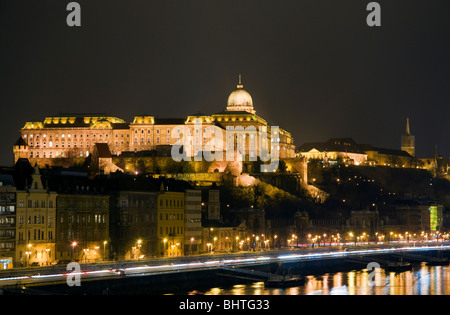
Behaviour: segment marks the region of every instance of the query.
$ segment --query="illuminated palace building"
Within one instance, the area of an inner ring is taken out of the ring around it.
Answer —
[[[290,133],[279,127],[275,128],[269,125],[266,120],[256,115],[251,95],[244,89],[239,76],[239,83],[236,88],[229,96],[226,108],[222,111],[211,115],[199,113],[182,118],[159,118],[152,116],[136,116],[132,122],[128,123],[123,119],[102,114],[69,114],[47,117],[42,121],[27,121],[21,131],[21,136],[13,147],[15,162],[20,158],[27,158],[33,163],[38,163],[41,167],[47,165],[54,165],[57,159],[69,159],[85,158],[93,153],[94,148],[97,143],[107,143],[112,155],[120,155],[124,152],[133,152],[158,150],[158,147],[167,149],[183,140],[183,148],[185,156],[196,157],[200,151],[226,151],[225,144],[229,146],[226,137],[233,137],[233,146],[244,156],[259,155],[261,149],[272,154],[277,149],[279,158],[289,158],[295,156],[294,141]]]

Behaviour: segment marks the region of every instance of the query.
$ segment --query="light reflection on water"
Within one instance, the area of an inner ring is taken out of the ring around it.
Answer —
[[[386,272],[382,269],[368,270],[367,269],[333,273],[327,273],[322,275],[308,276],[307,275],[305,285],[283,289],[275,288],[266,288],[263,282],[257,282],[250,284],[238,284],[230,287],[218,288],[213,288],[205,290],[187,292],[187,294],[226,295],[450,295],[450,266],[428,266],[424,262],[411,270],[397,273],[393,272]]]

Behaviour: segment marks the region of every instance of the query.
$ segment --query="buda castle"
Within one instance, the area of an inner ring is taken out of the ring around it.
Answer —
[[[118,156],[126,152],[158,151],[163,148],[167,150],[177,144],[183,143],[183,154],[187,157],[195,157],[204,151],[220,151],[225,152],[231,149],[236,149],[244,156],[256,158],[261,156],[261,152],[276,153],[279,158],[295,158],[295,151],[294,140],[291,134],[283,128],[270,126],[267,121],[256,114],[251,95],[243,88],[240,75],[237,87],[228,97],[227,105],[223,111],[211,115],[199,113],[180,118],[161,118],[147,115],[135,116],[131,124],[123,119],[105,114],[64,114],[46,117],[43,121],[27,121],[20,131],[20,137],[13,146],[15,162],[20,158],[26,158],[42,167],[46,165],[55,165],[57,160],[84,159],[91,155],[98,144],[102,144],[103,148],[107,147],[111,155]]]

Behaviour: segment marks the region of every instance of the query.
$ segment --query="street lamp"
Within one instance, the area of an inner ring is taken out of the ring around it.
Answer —
[[[27,256],[27,268],[29,265],[29,260],[31,253],[31,251],[26,251],[25,253]]]
[[[106,245],[107,243],[106,239],[103,243],[103,260],[106,260]]]
[[[163,256],[166,256],[166,248],[167,238],[164,238],[163,241],[163,247],[164,245],[163,250]]]
[[[50,249],[46,248],[48,249],[45,250],[47,254],[47,266],[49,263],[50,253]]]
[[[137,248],[138,256],[138,260],[142,257],[140,256],[144,256],[141,253],[142,240],[140,239],[138,239],[137,242]]]
[[[73,241],[71,245],[72,247],[72,257],[71,257],[73,261],[74,251],[74,247],[77,246],[77,242],[75,241]]]

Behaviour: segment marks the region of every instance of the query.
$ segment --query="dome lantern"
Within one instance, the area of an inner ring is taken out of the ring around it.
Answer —
[[[226,111],[245,111],[254,114],[255,112],[253,105],[253,101],[251,95],[245,90],[243,88],[242,79],[240,74],[239,79],[236,91],[235,89],[230,95],[229,94]]]

